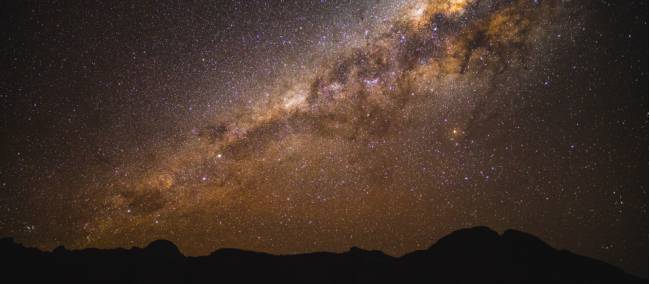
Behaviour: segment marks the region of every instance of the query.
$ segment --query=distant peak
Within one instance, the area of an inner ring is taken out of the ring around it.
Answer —
[[[488,227],[484,226],[479,226],[475,227],[457,230],[442,238],[445,239],[452,238],[465,238],[469,237],[474,238],[486,238],[484,237],[498,238],[499,234],[495,231]]]
[[[58,246],[51,252],[56,253],[63,253],[67,252],[67,250],[64,245],[60,245]]]
[[[449,237],[456,236],[454,237],[463,236],[474,236],[487,237],[485,236],[494,237],[498,237],[499,233],[486,226],[475,226],[477,227],[466,228],[457,230],[446,236]]]
[[[158,240],[151,242],[145,249],[145,250],[155,252],[166,255],[182,255],[179,250],[177,246],[172,242],[168,240]]]
[[[468,233],[479,234],[494,235],[498,235],[498,233],[490,228],[486,226],[477,226],[475,227],[474,227],[462,229],[452,232],[452,234],[457,233]]]
[[[523,232],[511,229],[504,231],[502,236],[503,240],[517,246],[522,246],[542,248],[551,248],[549,245],[539,238],[530,234]]]
[[[381,251],[377,250],[368,250],[355,246],[354,246],[349,249],[349,251],[344,253],[344,255],[347,255],[351,257],[378,260],[387,260],[392,258],[393,257],[387,255]]]
[[[498,233],[488,227],[482,226],[481,226],[457,230],[439,240],[428,249],[430,250],[440,248],[470,247],[475,246],[481,246],[490,243],[498,242],[500,237]]]
[[[367,250],[361,248],[356,246],[354,246],[350,248],[349,251],[350,252],[367,252]]]

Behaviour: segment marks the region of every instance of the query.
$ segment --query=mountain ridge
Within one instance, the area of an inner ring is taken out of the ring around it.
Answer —
[[[413,283],[429,282],[448,283],[550,283],[645,283],[642,279],[626,273],[621,269],[601,261],[562,250],[557,250],[533,235],[515,230],[507,230],[500,234],[487,227],[474,227],[455,231],[437,241],[427,249],[414,251],[398,257],[388,255],[378,250],[366,250],[355,246],[342,253],[324,252],[280,255],[229,248],[218,249],[205,256],[184,256],[173,242],[166,240],[155,240],[143,248],[92,249],[70,250],[60,246],[50,252],[25,247],[15,242],[13,238],[1,238],[0,243],[0,260],[5,274],[23,278],[22,283],[38,283],[55,279],[72,283],[212,283],[216,281],[246,283],[264,281],[294,283]]]

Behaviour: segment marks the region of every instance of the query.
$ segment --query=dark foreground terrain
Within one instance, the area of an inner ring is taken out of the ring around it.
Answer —
[[[91,249],[71,251],[61,247],[51,252],[44,252],[17,244],[10,238],[1,239],[0,244],[1,275],[3,279],[13,279],[14,283],[648,283],[615,267],[597,260],[554,249],[539,239],[523,232],[509,230],[500,235],[484,226],[457,231],[443,238],[426,250],[416,251],[398,258],[391,257],[379,251],[367,251],[355,247],[344,253],[317,253],[281,256],[231,249],[218,250],[207,256],[197,257],[184,257],[173,243],[163,240],[155,241],[143,248],[103,250]]]

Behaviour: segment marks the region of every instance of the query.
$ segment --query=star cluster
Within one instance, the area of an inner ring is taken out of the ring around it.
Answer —
[[[174,241],[186,255],[203,255],[223,246],[285,254],[313,251],[343,251],[354,245],[398,255],[426,247],[454,229],[484,224],[499,230],[513,228],[531,232],[560,247],[612,262],[636,273],[647,274],[647,143],[647,67],[644,60],[647,23],[647,3],[506,0],[322,1],[199,1],[190,6],[168,1],[128,3],[88,2],[73,8],[60,3],[3,4],[2,64],[7,69],[0,85],[2,148],[0,154],[0,233],[39,247],[131,247],[162,238]]]

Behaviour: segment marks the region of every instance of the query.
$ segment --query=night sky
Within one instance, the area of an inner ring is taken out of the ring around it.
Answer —
[[[639,275],[648,275],[648,128],[647,1],[442,0],[276,1],[2,1],[0,12],[0,236],[12,236],[27,245],[49,250],[61,244],[69,248],[143,246],[155,239],[170,239],[187,255],[205,255],[218,248],[231,247],[282,254],[318,251],[346,251],[352,246],[381,250],[393,256],[428,247],[442,236],[461,228],[485,224],[498,231],[513,228],[537,235],[553,246],[607,261]]]

